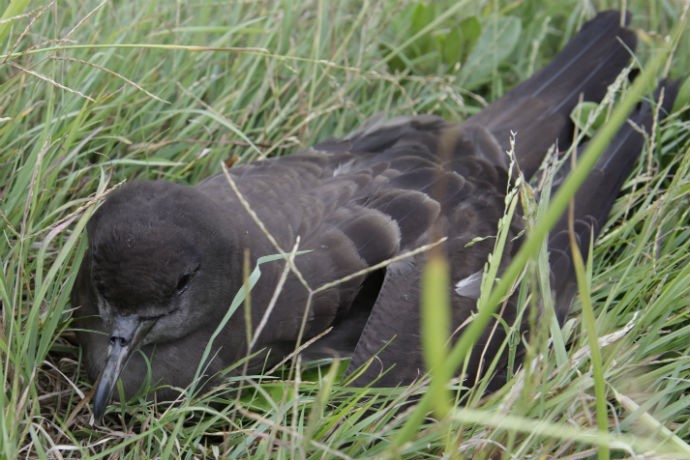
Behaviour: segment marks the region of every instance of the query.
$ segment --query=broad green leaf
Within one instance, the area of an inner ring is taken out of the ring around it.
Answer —
[[[504,16],[489,20],[482,30],[481,34],[468,58],[460,72],[460,80],[463,87],[469,91],[491,80],[500,64],[512,53],[518,41],[521,30],[521,24],[518,18],[510,16]]]

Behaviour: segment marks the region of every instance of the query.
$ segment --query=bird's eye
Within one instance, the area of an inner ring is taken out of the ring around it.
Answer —
[[[188,285],[191,279],[193,274],[191,273],[187,273],[179,278],[179,279],[176,286],[176,292],[178,295],[184,292],[188,287]]]
[[[193,271],[186,273],[179,278],[175,289],[178,295],[183,293],[188,287],[188,285],[194,275],[198,271],[199,267],[197,264]]]

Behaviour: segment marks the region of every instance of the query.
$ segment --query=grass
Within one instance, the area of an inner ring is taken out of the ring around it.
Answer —
[[[115,408],[103,426],[89,425],[90,412],[81,402],[91,388],[83,375],[70,326],[69,294],[84,247],[84,225],[106,191],[134,177],[193,183],[220,170],[221,162],[286,154],[330,136],[345,134],[373,114],[436,113],[452,119],[464,119],[542,66],[593,12],[589,3],[575,1],[453,2],[424,11],[396,2],[75,2],[0,2],[0,206],[2,270],[0,277],[0,377],[6,389],[0,395],[0,458],[148,458],[152,457],[353,458],[595,458],[690,458],[690,206],[690,130],[686,95],[671,118],[659,124],[584,269],[584,302],[578,301],[562,330],[545,321],[530,346],[528,365],[503,389],[487,398],[475,391],[438,421],[427,413],[400,407],[410,395],[425,395],[428,381],[404,389],[350,391],[339,378],[343,363],[332,363],[278,379],[244,379],[247,390],[240,399],[216,393],[191,396],[175,407],[163,407],[136,401]],[[682,2],[631,0],[623,4],[635,14],[633,26],[640,31],[637,56],[644,72],[682,16]],[[683,32],[662,71],[686,79],[690,69],[690,34]],[[542,282],[545,271],[543,253],[527,264],[521,296],[528,300],[528,288]],[[592,366],[591,337],[598,337],[601,377]],[[593,307],[593,320],[583,323],[580,305]],[[622,7],[620,2],[597,1],[597,9]],[[504,31],[478,39],[474,30],[490,30]],[[451,33],[461,23],[461,39]],[[426,20],[411,20],[417,10]]]

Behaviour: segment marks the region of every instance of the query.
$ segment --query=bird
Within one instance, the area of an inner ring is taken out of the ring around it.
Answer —
[[[89,379],[94,383],[93,410],[97,420],[104,415],[119,380],[127,399],[149,383],[148,397],[171,401],[193,382],[215,385],[232,372],[255,373],[282,361],[304,343],[303,356],[314,358],[333,355],[351,358],[347,373],[354,376],[353,385],[399,386],[412,383],[426,372],[421,346],[420,277],[431,245],[448,259],[453,331],[475,314],[484,269],[505,207],[506,195],[518,174],[527,181],[535,175],[551,147],[566,153],[575,140],[571,111],[582,101],[599,102],[629,62],[636,43],[635,33],[627,27],[631,14],[605,10],[589,20],[548,65],[464,122],[448,121],[432,114],[374,118],[344,137],[328,139],[298,153],[231,166],[193,186],[163,181],[132,180],[109,194],[87,223],[88,244],[72,290],[73,322]],[[640,103],[601,157],[574,200],[575,236],[583,249],[601,232],[616,197],[636,163],[655,115],[655,101]],[[563,322],[576,291],[567,220],[564,216],[552,231],[548,244],[551,279],[558,319]],[[491,381],[494,386],[505,382],[507,364],[500,358],[500,345],[507,335],[502,327],[492,327],[474,347],[490,357],[499,356]],[[525,225],[517,215],[510,224],[503,259],[508,262],[520,244]],[[463,376],[470,383],[483,372],[476,352],[471,354]],[[670,110],[676,88],[672,82],[665,82],[662,115]],[[514,298],[502,312],[501,321],[511,324],[518,318]],[[244,293],[246,306],[230,314],[229,309],[238,293]],[[251,287],[247,285],[248,274],[255,267],[261,271]],[[514,137],[514,165],[506,152],[511,150],[511,132]]]

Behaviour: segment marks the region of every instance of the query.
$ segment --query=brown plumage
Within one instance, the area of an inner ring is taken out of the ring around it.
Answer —
[[[521,171],[529,178],[538,168],[551,144],[566,149],[571,143],[573,127],[568,115],[580,99],[598,101],[628,61],[635,44],[634,33],[620,26],[621,13],[605,11],[588,23],[548,66],[461,125],[428,115],[373,121],[344,138],[330,140],[293,155],[237,166],[227,171],[242,196],[282,250],[289,251],[300,237],[295,264],[304,280],[290,272],[264,326],[250,351],[244,315],[237,312],[215,338],[203,376],[211,377],[252,352],[260,352],[250,364],[250,371],[275,363],[295,348],[304,322],[303,342],[333,327],[332,331],[304,352],[312,358],[335,353],[352,357],[351,371],[378,354],[378,359],[358,377],[357,384],[399,385],[408,383],[424,372],[420,343],[419,278],[426,256],[422,253],[323,289],[318,288],[428,243],[432,227],[448,238],[443,247],[451,264],[453,321],[455,328],[469,317],[475,306],[480,272],[494,244],[490,238],[468,245],[475,237],[495,235],[508,184],[506,151],[511,130],[517,133],[516,156]],[[152,382],[177,387],[190,385],[210,338],[242,284],[245,251],[254,265],[258,258],[278,251],[247,211],[223,173],[192,187],[162,182],[132,182],[110,195],[88,224],[89,246],[72,295],[78,309],[76,320],[90,378],[102,375],[96,395],[96,416],[102,414],[118,374],[128,396],[140,388],[150,364]],[[643,134],[624,126],[576,199],[577,232],[582,244],[589,244],[590,229],[596,236],[643,145]],[[559,317],[564,318],[574,289],[564,220],[549,242]],[[251,292],[251,325],[254,332],[266,313],[286,262],[279,260],[262,265],[260,279]],[[632,117],[639,126],[649,128],[652,119],[650,106],[643,103]],[[491,356],[504,338],[500,332],[476,345]],[[476,377],[479,363],[473,353],[468,379]],[[161,398],[174,397],[176,391],[167,387],[157,391]],[[508,324],[514,320],[515,311],[510,304],[503,314]],[[505,370],[500,365],[493,382],[501,384]],[[673,99],[669,86],[664,103],[668,109]],[[464,288],[454,292],[462,279]],[[516,219],[513,235],[520,229]]]

